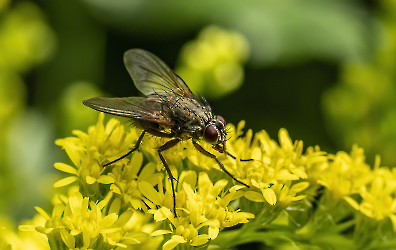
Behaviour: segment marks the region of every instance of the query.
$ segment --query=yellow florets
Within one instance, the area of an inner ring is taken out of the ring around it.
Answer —
[[[114,202],[109,206],[109,197],[98,203],[90,201],[88,197],[84,197],[78,192],[68,198],[68,202],[65,204],[60,203],[55,205],[51,217],[42,208],[35,208],[46,220],[45,226],[40,226],[36,227],[30,226],[21,226],[20,229],[27,231],[37,231],[43,234],[47,235],[50,244],[60,244],[59,239],[70,249],[101,249],[113,248],[117,246],[124,248],[129,244],[137,244],[147,239],[147,234],[143,239],[141,234],[135,239],[131,237],[134,233],[127,231],[124,227],[131,217],[133,212],[129,210],[124,212],[122,216],[118,216],[119,209],[113,207],[118,206]]]
[[[153,213],[155,221],[161,221],[168,220],[171,222],[169,230],[161,230],[153,232],[153,236],[170,233],[172,236],[165,244],[163,249],[171,249],[179,244],[185,243],[194,246],[198,246],[206,243],[211,239],[215,239],[221,230],[226,227],[230,227],[240,223],[247,223],[249,219],[254,218],[253,214],[236,211],[228,204],[235,199],[236,187],[226,190],[224,189],[229,181],[221,180],[213,184],[206,173],[201,172],[197,180],[196,171],[185,171],[180,175],[177,197],[177,208],[178,216],[176,219],[169,207],[163,206],[158,209],[151,209],[149,212]],[[145,183],[141,183],[141,188],[147,198],[157,205],[163,204],[164,197],[170,198],[169,195],[163,195],[162,192],[157,192]]]
[[[237,159],[218,152],[209,144],[201,142],[202,147],[215,155],[223,163],[226,170],[249,187],[237,184],[220,169],[217,162],[196,150],[190,141],[184,141],[163,153],[174,179],[175,194],[174,198],[170,180],[158,155],[157,149],[169,140],[150,136],[144,138],[138,151],[133,152],[131,156],[106,167],[102,166],[127,153],[139,137],[139,131],[132,127],[130,133],[114,118],[103,126],[104,115],[100,114],[98,124],[89,128],[88,133],[73,131],[76,136],[55,141],[64,148],[75,166],[59,163],[54,164],[57,169],[73,175],[55,183],[55,187],[63,186],[78,180],[79,184],[69,196],[59,195],[54,201],[55,206],[51,217],[40,208],[36,209],[46,220],[45,226],[20,226],[21,230],[37,231],[48,236],[48,241],[63,244],[71,249],[80,248],[89,249],[125,248],[131,245],[138,245],[137,249],[155,249],[162,244],[163,249],[186,249],[198,246],[204,247],[210,245],[221,248],[232,247],[232,236],[228,242],[222,234],[222,230],[240,224],[244,224],[240,229],[228,231],[235,237],[239,234],[248,235],[273,222],[289,225],[285,220],[297,221],[293,214],[288,214],[297,203],[299,213],[314,213],[315,220],[311,220],[299,231],[297,235],[313,234],[318,226],[322,228],[335,223],[332,213],[339,209],[345,209],[345,204],[356,211],[356,231],[360,237],[367,237],[372,226],[383,225],[390,218],[396,232],[396,182],[396,171],[380,166],[378,157],[373,170],[366,164],[363,150],[355,145],[350,154],[343,152],[328,155],[317,147],[310,147],[303,154],[303,142],[298,140],[293,143],[285,129],[279,130],[279,143],[271,139],[264,130],[255,134],[250,130],[242,137],[243,121],[236,127],[227,124],[230,138],[226,144],[226,150]],[[318,202],[318,207],[314,212],[310,212],[314,202]],[[176,218],[174,211],[174,199],[176,200]],[[320,193],[323,198],[315,201]],[[287,213],[289,217],[279,216]]]

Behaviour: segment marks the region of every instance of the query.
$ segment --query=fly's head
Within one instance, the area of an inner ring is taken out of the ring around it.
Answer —
[[[221,116],[215,116],[206,126],[203,134],[203,138],[204,138],[206,142],[213,144],[213,148],[222,153],[225,152],[226,133],[225,128],[226,123],[223,117]]]

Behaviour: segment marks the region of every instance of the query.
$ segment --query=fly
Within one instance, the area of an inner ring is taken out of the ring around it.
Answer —
[[[161,59],[149,52],[141,49],[131,49],[124,53],[124,63],[137,89],[147,97],[131,97],[117,98],[97,97],[82,101],[83,104],[98,111],[114,115],[130,118],[135,126],[143,130],[133,148],[126,154],[119,158],[104,165],[104,167],[124,158],[139,148],[144,136],[148,134],[163,138],[171,139],[158,148],[158,153],[171,182],[173,197],[173,210],[176,218],[176,203],[174,181],[173,176],[162,152],[175,146],[181,141],[192,139],[193,146],[201,153],[215,160],[224,172],[237,182],[249,188],[249,186],[235,178],[224,166],[215,155],[207,151],[198,143],[202,138],[207,142],[212,144],[214,149],[237,159],[226,151],[226,134],[225,127],[226,123],[223,117],[214,115],[210,106],[203,97],[198,99],[180,77],[175,74]]]

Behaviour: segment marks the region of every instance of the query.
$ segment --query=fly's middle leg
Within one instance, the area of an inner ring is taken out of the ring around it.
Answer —
[[[179,139],[175,138],[165,143],[165,144],[158,148],[158,153],[161,160],[164,165],[169,178],[171,182],[173,198],[173,209],[175,217],[176,218],[177,217],[176,208],[176,199],[175,195],[174,178],[169,167],[162,154],[162,151],[164,151],[173,147],[179,143],[180,141]]]

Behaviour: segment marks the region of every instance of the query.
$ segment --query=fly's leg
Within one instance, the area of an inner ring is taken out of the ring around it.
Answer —
[[[162,151],[164,151],[173,147],[179,143],[180,141],[179,139],[175,138],[165,143],[165,144],[158,148],[158,153],[161,160],[164,165],[169,178],[171,182],[173,198],[173,209],[175,217],[176,218],[177,217],[176,208],[176,199],[175,195],[174,178],[169,167],[162,154]]]
[[[193,141],[194,146],[198,151],[207,156],[213,159],[219,164],[220,168],[234,180],[239,183],[249,188],[250,187],[246,184],[242,182],[237,179],[230,173],[226,170],[224,166],[218,159],[215,155],[207,151],[198,144],[197,142]]]
[[[232,155],[232,154],[227,151],[224,151],[224,147],[222,147],[218,144],[214,144],[216,145],[213,145],[213,149],[214,149],[221,153],[224,153],[231,157],[235,160],[236,160],[236,157]],[[255,159],[239,159],[239,161],[245,162],[249,161],[253,161]]]
[[[239,159],[239,161],[245,162],[250,161],[254,161],[254,159]],[[231,154],[227,151],[225,151],[226,154],[231,157],[235,160],[236,160],[236,157]]]
[[[145,129],[139,137],[133,149],[132,148],[129,152],[122,156],[104,165],[104,167],[106,167],[126,157],[139,148],[141,142],[146,132],[158,137],[163,137],[167,138],[174,137],[174,135],[170,133],[165,133],[148,128],[146,129]]]
[[[141,135],[139,137],[133,149],[132,148],[129,152],[122,156],[104,165],[103,167],[106,167],[120,160],[121,160],[126,157],[139,148],[141,142],[146,132],[146,131],[147,130],[143,131]]]

